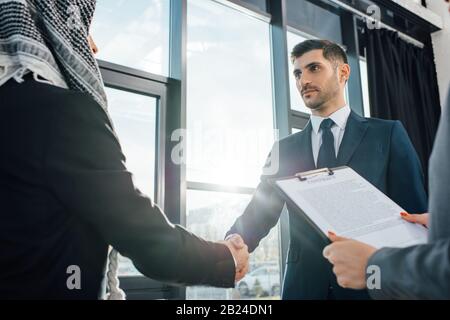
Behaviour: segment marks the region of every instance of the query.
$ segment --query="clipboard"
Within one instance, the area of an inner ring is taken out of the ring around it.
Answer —
[[[269,184],[281,197],[286,203],[289,207],[294,208],[295,211],[301,215],[303,219],[307,221],[310,225],[321,237],[325,241],[329,243],[331,242],[330,240],[311,218],[307,215],[299,205],[294,201],[277,185],[277,181],[285,180],[289,180],[295,178],[302,182],[324,175],[331,176],[335,174],[335,171],[345,169],[349,167],[343,165],[342,167],[330,168],[325,168],[296,173],[296,174],[292,176],[288,176],[280,178],[272,178],[267,180]]]
[[[333,231],[339,235],[361,241],[377,247],[404,247],[427,242],[427,228],[407,222],[400,218],[400,212],[404,211],[400,206],[351,168],[347,166],[333,168],[326,168],[299,173],[289,177],[267,179],[268,183],[280,195],[287,205],[302,217],[326,242],[330,242],[326,232]],[[322,191],[327,195],[322,202]]]

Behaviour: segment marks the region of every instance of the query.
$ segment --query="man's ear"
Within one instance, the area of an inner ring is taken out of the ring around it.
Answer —
[[[93,54],[97,54],[99,50],[98,49],[98,48],[91,35],[89,33],[88,38],[88,42],[91,50]]]
[[[351,73],[351,68],[349,64],[342,64],[339,68],[340,72],[339,79],[342,83],[343,82],[347,83],[350,77]]]

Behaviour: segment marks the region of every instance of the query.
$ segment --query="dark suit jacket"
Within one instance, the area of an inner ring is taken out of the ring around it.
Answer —
[[[371,297],[379,299],[450,299],[450,188],[450,96],[450,90],[446,108],[443,112],[434,147],[430,160],[429,178],[430,194],[429,208],[430,212],[429,244],[410,247],[405,249],[387,248],[379,250],[370,260],[368,265],[378,265],[381,272],[381,288],[377,290],[370,290]]]
[[[338,154],[338,166],[349,166],[405,209],[411,212],[425,212],[427,203],[422,171],[417,155],[403,127],[400,122],[375,119],[365,119],[352,112],[348,119],[344,136]],[[323,248],[328,244],[312,227],[289,207],[289,214],[290,233],[290,243],[283,289],[283,299],[325,299],[329,298],[346,299],[369,298],[367,291],[346,290],[338,286],[330,264],[322,255]],[[254,250],[277,222],[283,207],[284,202],[267,183],[268,178],[288,176],[301,172],[315,169],[311,143],[311,134],[312,126],[310,121],[303,131],[290,136],[278,142],[279,152],[279,169],[276,175],[263,175],[255,194],[242,216],[240,216],[227,234],[236,233],[242,235],[250,250]]]
[[[107,115],[87,94],[66,90],[29,80],[20,85],[11,80],[0,88],[0,299],[97,299],[104,274],[108,245],[112,245],[123,255],[132,259],[136,267],[145,275],[154,279],[179,284],[205,284],[222,287],[234,287],[235,262],[226,246],[205,241],[188,232],[181,227],[170,224],[160,209],[134,187],[132,176],[125,166],[125,158]],[[81,272],[81,290],[68,290],[66,283],[69,276],[67,270],[70,265],[79,265]]]

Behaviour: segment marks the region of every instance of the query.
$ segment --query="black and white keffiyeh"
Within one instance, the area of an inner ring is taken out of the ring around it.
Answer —
[[[107,100],[99,68],[89,46],[88,39],[89,29],[95,8],[96,0],[0,0],[0,66],[7,70],[15,69],[18,73],[28,71],[34,72],[54,84],[63,87],[88,93],[106,110],[107,106]]]

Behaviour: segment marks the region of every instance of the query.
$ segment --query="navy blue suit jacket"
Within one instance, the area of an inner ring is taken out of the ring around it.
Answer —
[[[338,166],[349,166],[409,212],[422,213],[427,211],[427,200],[422,169],[417,155],[402,124],[398,121],[363,118],[352,112],[348,119],[345,132],[338,154]],[[344,289],[338,285],[331,265],[322,255],[323,248],[328,244],[304,219],[289,207],[290,243],[283,289],[283,299],[361,299],[370,298],[366,290],[361,291]],[[303,131],[292,135],[278,142],[279,152],[279,169],[275,175],[263,175],[260,183],[251,201],[243,214],[238,219],[227,234],[237,233],[241,235],[251,251],[255,250],[259,243],[277,223],[285,203],[266,180],[270,178],[289,176],[299,172],[315,169],[315,165],[312,152],[311,137],[312,126],[310,121]]]

